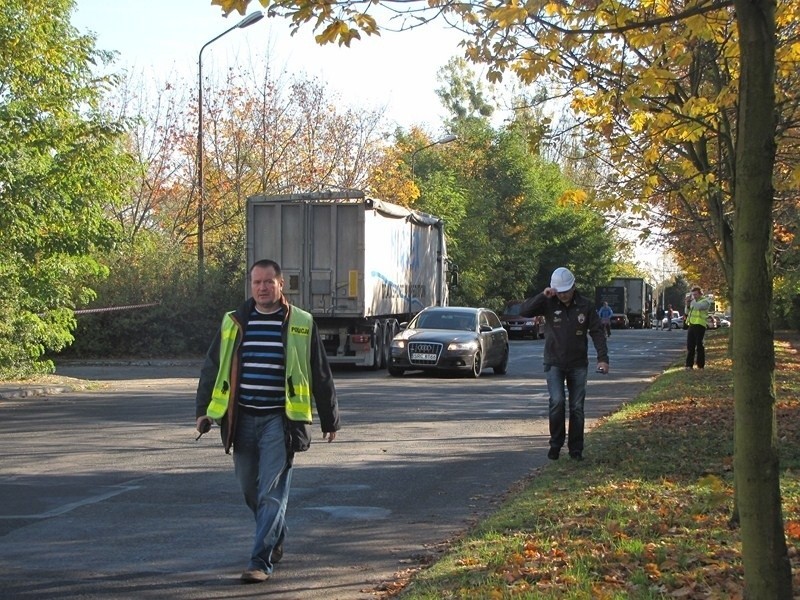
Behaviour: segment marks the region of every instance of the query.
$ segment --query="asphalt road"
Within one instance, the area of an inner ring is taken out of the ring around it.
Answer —
[[[394,575],[437,556],[446,543],[496,507],[508,490],[547,462],[547,397],[541,365],[542,341],[513,341],[508,375],[485,374],[479,380],[413,375],[395,379],[382,372],[339,370],[335,373],[344,427],[333,444],[323,443],[318,428],[311,449],[297,458],[287,519],[290,530],[284,557],[272,579],[265,584],[241,585],[237,578],[248,562],[253,520],[242,501],[232,471],[232,459],[221,450],[217,429],[195,442],[193,399],[199,365],[60,365],[57,373],[99,382],[85,391],[0,401],[0,598],[70,598],[193,599],[250,598],[266,594],[278,600],[355,600],[373,598]],[[685,336],[678,331],[613,331],[610,375],[590,374],[587,404],[587,427],[641,391],[654,376],[681,359]],[[593,460],[590,437],[585,450],[586,461]]]

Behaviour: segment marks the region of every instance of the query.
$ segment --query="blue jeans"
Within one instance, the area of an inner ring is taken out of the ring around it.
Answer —
[[[570,453],[582,453],[584,444],[584,406],[588,368],[584,367],[565,369],[545,364],[545,371],[549,397],[549,411],[550,447],[560,450],[567,438],[567,433],[565,428],[566,404],[565,386],[568,393],[569,409],[568,449]]]
[[[247,505],[253,513],[256,521],[255,538],[248,569],[258,569],[271,574],[274,567],[272,560],[273,549],[282,543],[286,533],[285,516],[291,481],[292,469],[286,447],[283,415],[280,411],[264,416],[256,416],[239,411],[233,448],[235,472]]]

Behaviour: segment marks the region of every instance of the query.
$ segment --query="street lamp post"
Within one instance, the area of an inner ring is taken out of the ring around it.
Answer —
[[[207,42],[201,47],[198,57],[198,123],[197,156],[198,197],[197,208],[197,240],[198,282],[201,287],[203,282],[205,254],[204,249],[205,192],[203,168],[204,159],[203,136],[203,90],[202,59],[203,51],[211,44],[233,30],[247,27],[262,19],[264,15],[262,11],[257,11],[248,15],[239,22]]]
[[[411,156],[411,168],[412,182],[415,178],[415,158],[417,154],[421,151],[436,145],[449,143],[458,139],[456,135],[449,134],[433,142],[414,151]]]

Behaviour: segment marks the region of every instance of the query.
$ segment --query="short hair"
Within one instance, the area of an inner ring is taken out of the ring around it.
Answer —
[[[693,286],[695,287],[692,287],[691,291],[694,292],[696,291],[702,293],[702,288],[698,286]]]
[[[258,267],[263,268],[267,268],[271,267],[275,272],[276,276],[281,277],[281,268],[279,264],[275,261],[270,259],[260,259],[254,263],[250,268],[248,274],[251,275],[254,268]]]

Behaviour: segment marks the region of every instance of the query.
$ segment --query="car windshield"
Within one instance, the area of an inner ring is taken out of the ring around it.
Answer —
[[[521,309],[522,303],[516,303],[507,306],[505,310],[505,315],[514,316],[519,316]]]
[[[466,313],[458,313],[440,312],[435,312],[423,313],[418,316],[414,327],[418,329],[434,329],[457,330],[467,330],[471,331],[475,329],[475,315]]]

